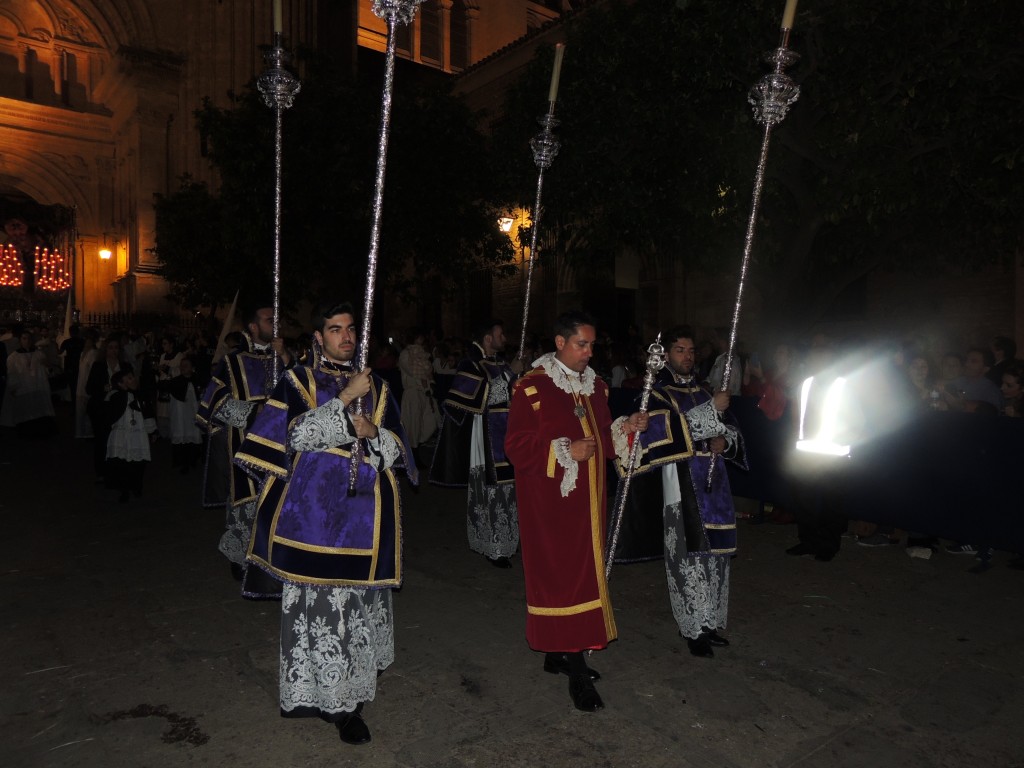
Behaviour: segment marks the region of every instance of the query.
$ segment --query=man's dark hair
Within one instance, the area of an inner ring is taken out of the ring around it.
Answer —
[[[358,320],[354,308],[350,302],[324,302],[319,306],[312,319],[312,323],[313,329],[322,333],[325,327],[327,320],[334,316],[341,314],[347,314],[351,315],[358,325]]]
[[[490,319],[478,323],[474,329],[474,340],[481,342],[486,335],[490,335],[493,333],[493,329],[497,326],[503,327],[504,324],[502,320],[498,319]]]
[[[251,303],[246,303],[243,314],[245,328],[252,324],[258,323],[260,309],[273,308],[273,301],[266,301],[266,297],[259,297],[258,301]]]
[[[1003,354],[1003,359],[1009,361],[1015,358],[1017,349],[1016,344],[1011,338],[1004,336],[995,336],[991,345],[993,349],[999,349]]]
[[[691,327],[686,325],[678,325],[670,328],[663,336],[663,340],[666,348],[670,346],[681,338],[687,338],[696,343],[696,337]]]
[[[572,310],[559,315],[556,319],[552,327],[553,335],[562,337],[568,339],[578,331],[579,327],[587,324],[596,328],[597,323],[594,317],[584,311],[578,310]]]

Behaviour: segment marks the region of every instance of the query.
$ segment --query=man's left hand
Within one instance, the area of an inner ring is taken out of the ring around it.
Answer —
[[[284,339],[279,337],[272,340],[271,347],[275,353],[279,356],[282,362],[285,367],[289,366],[291,362],[291,354],[287,348]]]
[[[636,412],[628,418],[627,423],[629,427],[627,434],[645,431],[648,428],[649,416],[646,412]]]
[[[379,433],[378,428],[368,419],[363,415],[352,415],[351,418],[357,438],[366,438],[373,439],[377,437]]]
[[[724,437],[720,436],[716,436],[709,439],[709,449],[711,453],[716,455],[724,452],[726,447],[726,441]]]

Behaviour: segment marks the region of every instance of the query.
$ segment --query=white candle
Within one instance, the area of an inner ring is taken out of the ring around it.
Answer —
[[[553,71],[549,91],[548,102],[555,102],[556,100],[560,76],[560,71],[564,54],[565,45],[559,42],[556,46]]]
[[[281,33],[283,30],[282,0],[273,0],[273,9],[274,31],[276,33]]]
[[[796,10],[798,0],[787,0],[781,26],[784,29],[792,29],[794,21]]]

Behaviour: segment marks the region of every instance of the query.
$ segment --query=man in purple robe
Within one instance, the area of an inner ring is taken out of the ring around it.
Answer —
[[[352,371],[358,332],[351,304],[341,303],[324,307],[316,316],[311,364],[286,371],[237,453],[234,461],[263,482],[247,560],[283,583],[280,670],[280,712],[284,717],[317,717],[335,725],[343,742],[354,744],[370,742],[370,732],[362,717],[363,704],[375,697],[377,676],[395,659],[391,590],[401,585],[401,520],[397,468],[404,468],[411,482],[417,483],[416,468],[400,420],[399,410],[387,384],[368,370]],[[353,455],[359,458],[355,487],[349,492]]]
[[[710,392],[699,385],[694,374],[695,348],[693,331],[683,325],[668,331],[666,368],[661,370],[649,403],[650,426],[640,437],[642,448],[638,472],[660,469],[662,478],[660,504],[665,526],[665,561],[671,607],[681,635],[685,638],[693,656],[713,657],[713,647],[725,647],[730,643],[717,632],[726,626],[729,590],[730,560],[736,549],[735,515],[724,458],[746,468],[741,435],[735,426],[722,420],[730,399],[728,392]],[[710,462],[715,464],[712,487],[706,488]]]

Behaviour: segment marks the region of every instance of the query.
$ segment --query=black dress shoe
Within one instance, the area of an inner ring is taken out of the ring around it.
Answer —
[[[547,653],[545,659],[543,668],[545,672],[553,674],[560,674],[571,675],[567,658],[565,654]],[[591,681],[597,681],[601,679],[600,673],[588,666],[587,668]]]
[[[704,636],[712,647],[726,647],[730,645],[729,640],[721,636],[714,630],[709,630],[704,633]]]
[[[570,676],[569,689],[574,706],[579,710],[587,712],[593,712],[603,708],[604,704],[591,679],[585,676]]]
[[[504,569],[508,569],[512,567],[512,565],[509,558],[502,556],[503,557],[491,558],[487,558],[490,563],[497,568]]]
[[[786,554],[795,556],[810,555],[816,555],[816,548],[806,543],[801,542],[785,550]]]
[[[359,709],[348,714],[341,720],[336,723],[341,741],[349,744],[358,745],[367,743],[371,741],[371,737],[369,729],[361,717]]]
[[[692,655],[699,657],[711,658],[714,657],[714,652],[711,644],[707,636],[702,634],[701,636],[695,639],[687,638],[687,644]]]

